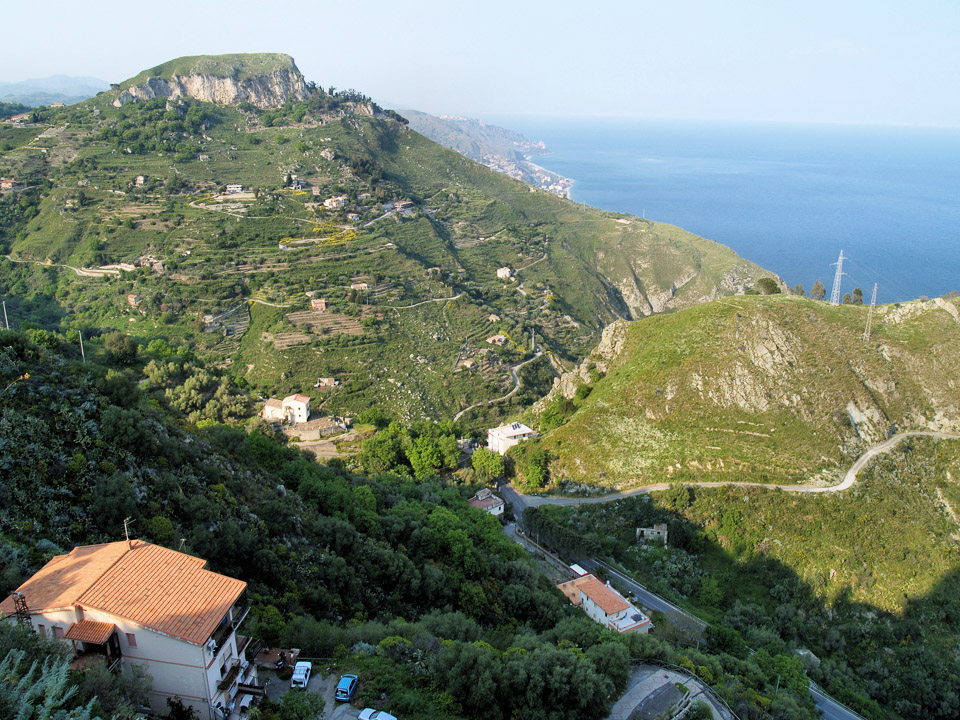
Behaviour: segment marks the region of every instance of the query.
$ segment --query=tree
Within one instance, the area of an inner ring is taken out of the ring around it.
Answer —
[[[478,479],[482,482],[487,483],[496,478],[500,477],[504,472],[504,467],[503,458],[497,453],[491,451],[486,448],[478,448],[473,454],[471,461],[472,466],[476,473]]]
[[[862,289],[858,287],[854,289],[852,297],[853,303],[855,305],[863,305],[863,294]]]
[[[793,294],[803,297],[806,295],[803,285],[798,283],[794,285],[793,290]]]
[[[28,665],[25,659],[26,650],[9,649],[0,665],[0,717],[22,720],[95,720],[92,712],[93,700],[82,706],[76,706],[75,697],[80,689],[71,684],[69,678],[69,662],[62,658],[50,657],[42,662],[35,660]]]
[[[781,291],[777,282],[773,278],[767,277],[762,277],[757,282],[757,286],[763,295],[779,294]]]
[[[850,294],[851,293],[845,293],[843,296],[842,300],[842,304],[847,305],[852,304],[853,302],[852,298]]]
[[[115,331],[108,334],[104,337],[104,348],[110,361],[122,364],[131,364],[136,360],[138,351],[138,345],[133,339],[124,333],[119,331]]]
[[[815,300],[823,300],[825,296],[825,288],[822,283],[818,279],[814,284],[810,292],[810,297]]]

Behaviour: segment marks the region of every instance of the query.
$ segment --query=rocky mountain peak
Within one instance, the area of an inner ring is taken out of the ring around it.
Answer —
[[[309,94],[303,76],[289,55],[260,53],[211,56],[194,56],[179,58],[150,69],[121,84],[114,105],[118,107],[129,102],[164,97],[172,98],[187,97],[222,105],[235,105],[246,101],[263,109],[276,108],[292,100],[304,99]]]

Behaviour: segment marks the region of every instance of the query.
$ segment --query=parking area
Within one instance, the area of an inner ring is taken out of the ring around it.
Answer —
[[[337,702],[334,698],[334,693],[339,677],[339,673],[333,672],[325,672],[327,668],[314,663],[313,672],[308,683],[307,690],[322,696],[325,702],[323,720],[357,720],[361,708],[352,706],[348,703]],[[286,693],[291,691],[289,679],[280,681],[275,670],[261,668],[259,672],[261,680],[265,685],[266,694],[269,699],[278,703]]]

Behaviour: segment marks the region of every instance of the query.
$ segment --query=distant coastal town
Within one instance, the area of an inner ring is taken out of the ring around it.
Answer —
[[[525,156],[525,160],[516,160],[497,154],[486,154],[481,157],[481,162],[488,167],[498,172],[502,173],[533,186],[565,198],[570,198],[570,192],[575,180],[573,180],[552,172],[530,161],[529,156]]]

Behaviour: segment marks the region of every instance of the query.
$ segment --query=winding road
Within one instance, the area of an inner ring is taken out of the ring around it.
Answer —
[[[543,355],[543,351],[539,349],[535,355],[531,358],[510,367],[510,371],[514,384],[513,389],[505,395],[495,398],[479,402],[469,406],[458,412],[453,419],[455,423],[467,412],[478,407],[503,401],[514,395],[520,389],[520,381],[517,372],[523,366],[537,359]]]
[[[960,435],[935,431],[908,431],[898,433],[887,440],[870,447],[858,458],[847,472],[841,482],[835,485],[822,487],[812,486],[729,481],[711,482],[707,481],[682,483],[695,487],[720,487],[724,486],[769,488],[798,493],[834,493],[849,489],[855,484],[858,474],[868,462],[879,454],[889,451],[907,437],[915,436],[945,439],[960,440]],[[545,505],[578,505],[610,502],[641,494],[669,489],[672,483],[657,483],[626,491],[600,496],[581,498],[535,496],[523,494],[512,485],[506,484],[500,487],[509,500],[521,508]]]

